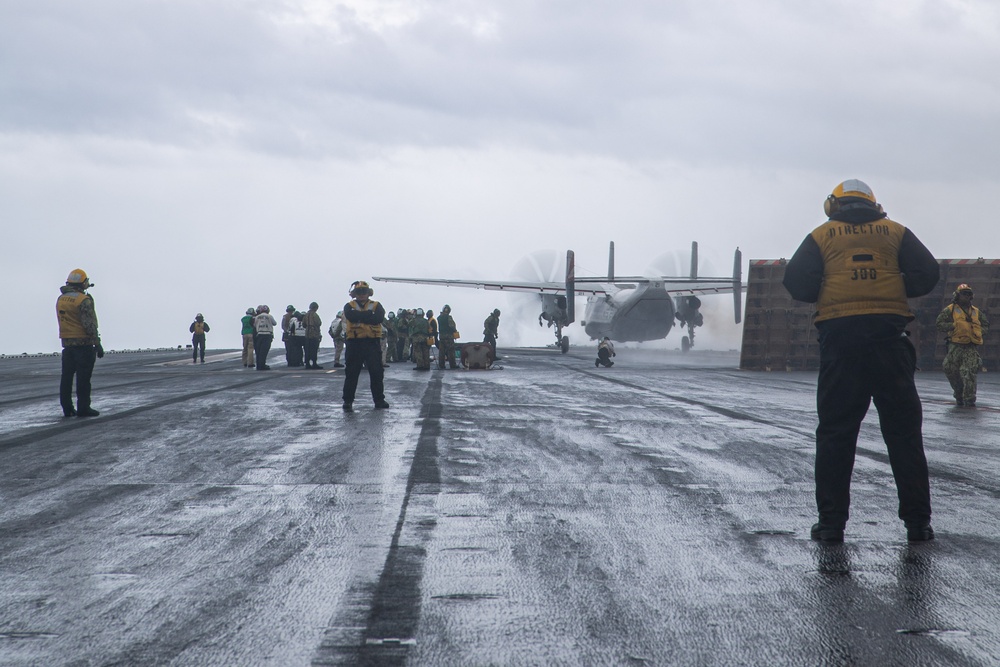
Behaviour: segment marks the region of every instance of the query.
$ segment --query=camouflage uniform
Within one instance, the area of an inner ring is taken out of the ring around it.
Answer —
[[[494,358],[500,359],[496,354],[500,310],[494,310],[484,321],[484,343],[488,343],[494,352]]]
[[[396,342],[396,360],[401,362],[408,361],[410,357],[409,332],[409,325],[410,319],[404,310],[397,314],[396,323],[396,331],[397,335]]]
[[[384,324],[386,330],[385,335],[385,343],[387,347],[387,352],[385,358],[385,362],[396,361],[400,361],[397,357],[397,329],[398,323],[394,312],[389,312],[386,317]]]
[[[456,326],[454,320],[450,314],[450,308],[441,312],[438,318],[439,334],[438,349],[439,347],[438,362],[438,368],[444,369],[447,361],[451,369],[456,369],[455,340]]]
[[[427,340],[429,335],[429,323],[420,312],[411,320],[409,327],[409,335],[412,347],[412,353],[417,370],[430,370],[429,346]]]
[[[948,350],[943,362],[943,369],[953,390],[953,394],[959,406],[975,406],[977,397],[977,376],[983,364],[976,343],[955,343],[949,339],[955,328],[953,310],[960,307],[953,303],[940,312],[936,320],[937,329],[949,335]],[[988,317],[980,310],[976,309],[982,333],[985,334],[989,327]]]

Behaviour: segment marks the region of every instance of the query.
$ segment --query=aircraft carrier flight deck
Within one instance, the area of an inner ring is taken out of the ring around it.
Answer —
[[[63,418],[58,401],[59,356],[0,358],[0,665],[996,665],[1000,651],[1000,525],[996,513],[1000,489],[1000,379],[981,373],[977,409],[957,408],[941,371],[918,372],[937,540],[908,544],[874,407],[863,424],[852,488],[852,514],[842,546],[811,542],[816,373],[740,371],[738,354],[617,349],[614,368],[595,368],[593,348],[574,347],[565,355],[549,349],[501,349],[503,370],[415,372],[407,362],[386,369],[387,410],[373,411],[363,372],[352,414],[341,411],[342,374],[322,350],[323,372],[281,368],[275,353],[270,373],[243,368],[237,351],[210,351],[204,365],[191,363],[189,350],[110,354],[98,362],[93,377],[96,418]]]

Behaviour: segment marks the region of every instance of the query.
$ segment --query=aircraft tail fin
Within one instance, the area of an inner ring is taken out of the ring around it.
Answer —
[[[692,243],[691,258],[690,277],[693,281],[697,279],[698,267],[698,244],[695,240]]]
[[[609,247],[608,277],[608,282],[613,284],[615,280],[615,266],[614,262],[615,258],[614,247],[614,243],[615,242],[611,241]]]
[[[575,255],[573,250],[567,250],[566,265],[566,302],[567,324],[571,323],[575,321]]]
[[[734,257],[733,280],[734,307],[735,323],[740,324],[742,317],[742,254],[737,246]]]

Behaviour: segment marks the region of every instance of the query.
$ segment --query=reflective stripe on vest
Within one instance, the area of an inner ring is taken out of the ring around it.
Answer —
[[[816,322],[841,317],[870,314],[896,314],[912,319],[898,262],[898,254],[906,228],[890,219],[885,218],[870,223],[856,224],[831,220],[813,231],[812,236],[819,248],[824,262],[824,275],[817,306]]]
[[[950,307],[955,328],[949,339],[952,343],[959,344],[971,344],[982,345],[983,341],[981,324],[978,307],[971,306],[968,314],[960,307],[953,303]]]
[[[80,315],[80,306],[89,296],[81,292],[68,292],[57,298],[57,315],[59,323],[59,338],[64,339],[82,339],[91,336],[84,329]]]
[[[346,311],[351,310],[373,312],[377,309],[379,303],[370,299],[363,307],[355,301],[350,302],[344,306],[345,315],[343,323],[346,333],[346,338],[350,339],[367,338],[382,338],[382,324],[352,323],[346,316]]]

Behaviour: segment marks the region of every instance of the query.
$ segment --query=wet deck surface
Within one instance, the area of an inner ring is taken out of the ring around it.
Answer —
[[[506,350],[503,371],[418,373],[399,363],[386,372],[388,411],[372,411],[363,375],[354,415],[340,412],[341,372],[325,372],[245,370],[235,354],[212,353],[206,365],[191,365],[186,352],[107,355],[94,375],[94,419],[63,418],[57,402],[59,358],[0,359],[0,664],[5,665],[882,665],[995,665],[1000,651],[998,381],[981,375],[979,409],[956,409],[942,373],[919,373],[938,540],[910,546],[896,514],[895,491],[874,414],[863,425],[853,488],[852,516],[844,546],[823,546],[810,541],[815,373],[742,373],[734,355],[620,351],[613,369],[595,369],[590,349],[564,354],[539,350]]]

